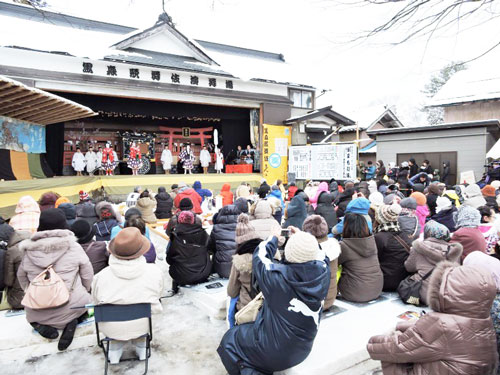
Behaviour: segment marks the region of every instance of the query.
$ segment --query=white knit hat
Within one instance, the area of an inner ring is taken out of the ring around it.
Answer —
[[[320,251],[318,243],[315,237],[309,233],[299,231],[291,236],[287,243],[285,247],[285,257],[288,262],[293,263],[303,263],[311,261],[320,259]]]
[[[440,211],[448,209],[452,207],[452,203],[449,198],[443,197],[438,197],[436,201],[437,206],[436,207],[436,213],[439,213]]]

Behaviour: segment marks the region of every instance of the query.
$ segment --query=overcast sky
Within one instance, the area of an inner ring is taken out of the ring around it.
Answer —
[[[349,43],[348,41],[386,21],[402,3],[361,6],[362,1],[340,0],[166,0],[166,9],[179,29],[192,38],[283,53],[287,61],[295,65],[303,75],[306,82],[318,88],[332,90],[318,102],[323,105],[330,104],[340,113],[353,114],[357,109],[376,104],[394,105],[405,122],[415,124],[422,121],[415,109],[422,105],[424,98],[420,92],[432,74],[451,61],[468,60],[475,57],[491,46],[500,32],[500,22],[483,22],[489,18],[485,11],[469,21],[463,20],[444,31],[436,32],[428,44],[425,37],[399,45],[393,45],[407,33],[405,29],[395,30],[359,43]],[[54,10],[89,18],[144,28],[153,25],[161,11],[161,0],[46,0]],[[466,4],[461,12],[468,9]]]

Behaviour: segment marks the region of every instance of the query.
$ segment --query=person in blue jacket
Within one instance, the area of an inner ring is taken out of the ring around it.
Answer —
[[[368,161],[367,163],[367,167],[365,170],[366,180],[370,180],[374,178],[376,173],[376,167],[373,165],[372,161]]]
[[[320,250],[316,239],[311,234],[299,231],[293,232],[285,248],[285,260],[278,265],[272,261],[277,250],[278,239],[274,236],[260,243],[254,252],[252,263],[252,272],[264,297],[263,305],[258,314],[255,322],[236,326],[227,331],[222,339],[217,351],[229,375],[266,375],[293,367],[302,362],[310,353],[319,326],[322,303],[328,292],[330,276],[329,260]]]
[[[202,188],[201,182],[199,181],[195,181],[193,185],[193,189],[199,194],[202,199],[202,201],[205,200],[206,197],[212,197],[212,193],[210,190]]]
[[[431,181],[431,179],[427,173],[423,172],[421,172],[409,179],[409,183],[412,187],[416,184],[420,183],[421,184],[425,186],[423,187],[427,187],[430,185]]]
[[[354,213],[362,215],[366,219],[370,233],[373,233],[372,221],[368,213],[371,204],[369,200],[360,196],[359,198],[354,199],[348,204],[345,213]],[[338,224],[332,228],[332,234],[337,235],[341,235],[343,231],[344,218],[342,218]]]

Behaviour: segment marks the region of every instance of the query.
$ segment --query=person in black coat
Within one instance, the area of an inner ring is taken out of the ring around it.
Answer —
[[[206,281],[211,272],[212,266],[209,253],[207,247],[209,236],[199,223],[195,222],[195,215],[190,211],[182,211],[178,216],[178,222],[171,234],[170,245],[167,252],[166,260],[169,265],[169,273],[173,280],[172,291],[171,295],[177,293],[179,286],[196,284]]]
[[[440,197],[440,193],[439,186],[435,183],[428,186],[430,187],[426,188],[428,189],[427,200],[427,204],[429,208],[431,217],[436,214],[437,199]]]
[[[156,194],[155,199],[157,203],[155,215],[158,219],[164,219],[171,218],[172,216],[173,200],[169,193],[167,193],[165,187],[158,187],[158,194]]]
[[[443,170],[441,176],[441,182],[445,183],[445,185],[449,185],[450,164],[450,161],[445,161],[443,164]]]
[[[409,171],[409,175],[408,177],[410,178],[417,174],[419,172],[419,168],[414,158],[410,158],[408,163]]]
[[[380,267],[384,276],[384,282],[383,291],[395,291],[402,280],[409,275],[404,266],[404,263],[408,257],[411,246],[411,239],[409,235],[401,231],[398,222],[398,218],[402,209],[400,205],[396,204],[390,205],[382,205],[376,211],[376,220],[379,224],[375,229],[375,241],[377,246],[378,256]]]
[[[284,228],[288,228],[289,226],[293,226],[298,228],[302,228],[303,223],[307,216],[307,209],[304,197],[308,196],[303,192],[301,192],[295,196],[288,205],[286,210],[287,214],[287,217],[284,224]]]
[[[337,218],[343,217],[345,215],[345,211],[348,205],[352,199],[353,194],[355,193],[355,189],[353,188],[348,188],[344,190],[344,192],[340,194],[336,202],[337,210],[336,212]]]
[[[336,225],[338,221],[336,212],[333,205],[334,198],[332,193],[322,192],[319,196],[317,202],[317,206],[315,210],[315,214],[322,216],[325,220],[328,226],[328,232],[330,232],[332,228]]]
[[[386,174],[386,168],[382,160],[378,160],[376,164],[377,169],[376,170],[376,180],[378,180],[383,179]]]
[[[4,271],[5,267],[4,264],[6,253],[11,236],[14,234],[14,229],[8,224],[5,221],[1,216],[0,219],[0,291],[4,289],[5,286],[4,281]]]
[[[433,220],[447,227],[452,234],[456,230],[455,213],[457,212],[457,208],[452,204],[451,200],[445,197],[438,197],[436,201],[436,207],[435,209],[436,213],[431,216],[431,220]]]
[[[209,250],[214,253],[214,271],[218,273],[220,277],[229,278],[232,264],[232,257],[236,251],[235,233],[238,219],[238,217],[241,213],[240,209],[234,205],[229,205],[222,208],[218,213],[217,217],[210,235]]]
[[[238,325],[227,331],[222,339],[217,351],[227,372],[231,375],[265,375],[290,368],[302,362],[310,353],[318,329],[321,316],[322,302],[327,295],[330,278],[330,270],[328,258],[321,260],[318,242],[311,234],[300,231],[292,234],[285,248],[285,262],[278,264],[272,263],[278,247],[278,239],[274,237],[260,244],[253,253],[252,272],[264,297],[263,305],[254,323]]]

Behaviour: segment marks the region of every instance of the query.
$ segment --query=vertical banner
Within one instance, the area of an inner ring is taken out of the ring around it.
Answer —
[[[288,149],[291,144],[291,126],[284,126],[263,124],[262,146],[263,164],[263,175],[269,184],[273,184],[277,179],[281,179],[285,184],[287,181],[288,159]]]

